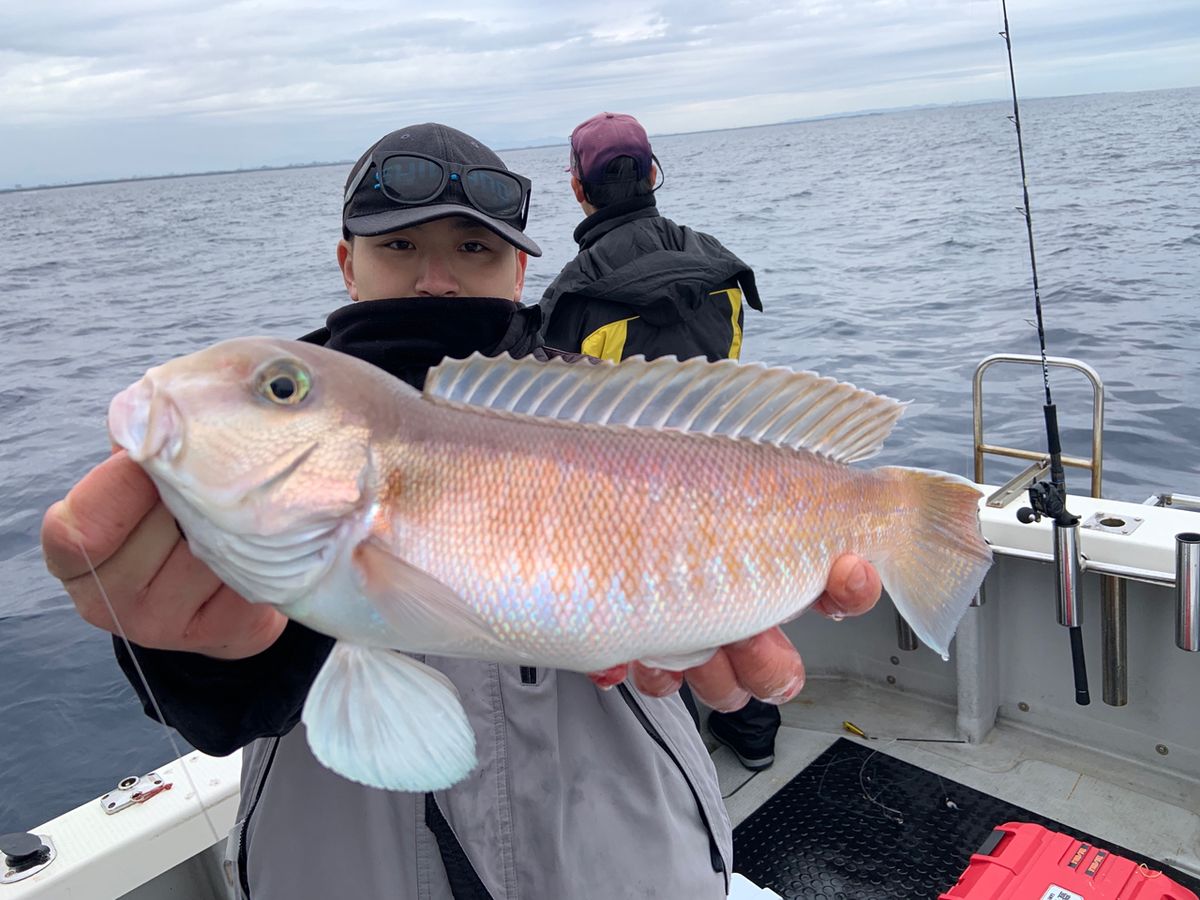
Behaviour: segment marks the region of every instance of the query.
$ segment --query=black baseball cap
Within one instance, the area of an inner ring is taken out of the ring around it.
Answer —
[[[372,166],[387,153],[414,153],[459,166],[485,166],[510,172],[501,159],[490,149],[467,134],[442,124],[424,123],[405,127],[387,134],[365,151],[350,171],[345,186],[345,192],[353,191],[343,205],[343,226],[351,235],[374,236],[451,216],[459,216],[475,220],[514,246],[534,256],[541,256],[540,247],[524,233],[525,208],[511,216],[499,217],[484,212],[471,203],[464,190],[460,179],[450,178],[442,192],[428,201],[417,205],[401,205],[376,188],[376,181],[364,175],[363,168]]]

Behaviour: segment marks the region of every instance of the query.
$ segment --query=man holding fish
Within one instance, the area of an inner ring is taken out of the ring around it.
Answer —
[[[780,704],[800,691],[804,668],[776,623],[797,612],[765,611],[753,637],[731,617],[637,605],[652,573],[625,572],[595,535],[636,534],[591,487],[592,507],[561,508],[549,474],[529,481],[539,460],[583,460],[589,485],[643,476],[648,460],[692,459],[697,472],[710,453],[763,455],[762,464],[810,462],[782,444],[653,432],[618,412],[617,393],[605,418],[562,401],[557,422],[530,401],[559,387],[611,390],[613,366],[473,359],[435,371],[423,395],[427,369],[446,357],[528,353],[538,347],[538,310],[518,306],[528,254],[540,251],[524,233],[530,186],[476,140],[444,126],[422,124],[388,134],[362,156],[348,178],[338,257],[351,300],[303,344],[258,339],[229,342],[154,371],[113,400],[109,429],[123,449],[98,466],[47,513],[42,534],[47,561],[89,623],[116,631],[83,551],[92,561],[168,722],[201,750],[224,754],[246,744],[240,815],[229,844],[243,892],[250,897],[723,897],[731,868],[731,835],[711,763],[676,692],[682,672],[698,695],[716,709],[735,709],[753,695]],[[863,613],[881,593],[876,571],[844,546],[762,591],[782,611],[787,584],[817,585],[802,600],[828,614]],[[733,572],[717,555],[664,581],[660,596],[716,597]],[[898,414],[885,398],[842,392],[856,404],[854,442],[872,417]],[[644,516],[677,503],[659,468],[652,491],[636,485],[622,499],[645,498]],[[495,371],[534,392],[506,397],[515,412],[493,413]],[[820,472],[867,449],[833,433]],[[775,393],[811,388],[814,377],[763,369]],[[558,544],[592,564],[591,576],[548,566]],[[679,409],[661,360],[645,412],[660,395]],[[894,502],[899,509],[920,488],[903,481]],[[941,646],[950,638],[940,619],[926,635]],[[419,437],[393,438],[429,412]],[[753,588],[759,576],[740,564],[736,575]],[[689,385],[710,376],[688,370]]]

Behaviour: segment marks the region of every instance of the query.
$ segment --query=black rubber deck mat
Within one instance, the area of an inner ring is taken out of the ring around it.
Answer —
[[[925,900],[951,888],[995,826],[1010,821],[1031,822],[1066,833],[1162,872],[1200,894],[1200,881],[1094,835],[1084,833],[849,740],[839,739],[734,831],[734,870],[790,900]]]

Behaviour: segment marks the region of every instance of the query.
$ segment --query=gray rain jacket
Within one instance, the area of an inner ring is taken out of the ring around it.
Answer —
[[[578,673],[539,669],[532,679],[518,667],[427,657],[425,661],[448,676],[459,690],[476,734],[480,765],[465,782],[433,795],[386,792],[351,783],[321,766],[311,755],[301,725],[282,737],[260,739],[247,748],[243,764],[243,797],[227,851],[228,869],[254,900],[373,898],[533,900],[643,898],[724,898],[732,852],[730,828],[710,759],[679,697],[649,699],[623,686],[603,692]]]
[[[732,860],[731,831],[712,763],[679,696],[650,699],[623,685],[603,692],[582,674],[435,657],[424,660],[456,684],[476,736],[479,766],[465,781],[437,794],[386,792],[349,782],[318,764],[310,751],[298,716],[310,685],[334,641],[291,621],[273,646],[255,657],[231,661],[139,647],[138,658],[167,721],[198,749],[221,756],[245,745],[240,808],[226,851],[231,896],[245,900],[331,900],[335,898],[395,898],[399,900],[608,900],[650,897],[700,899],[725,897]],[[305,338],[364,358],[419,386],[427,366],[446,355],[466,356],[471,351],[528,353],[538,348],[539,311],[501,300],[384,300],[350,305],[331,314],[328,327]],[[150,716],[154,707],[122,644],[115,642],[117,657]]]

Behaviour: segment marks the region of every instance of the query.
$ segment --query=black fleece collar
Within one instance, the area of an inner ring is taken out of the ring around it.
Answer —
[[[423,386],[427,370],[447,357],[461,359],[477,352],[492,356],[507,352],[515,356],[526,355],[539,346],[540,307],[525,307],[504,298],[446,298],[417,297],[353,302],[328,315],[326,327],[300,338],[356,357],[380,367],[419,389]]]
[[[654,193],[617,202],[601,209],[585,218],[575,229],[573,237],[582,250],[596,242],[603,235],[627,222],[660,215],[656,207],[656,200]]]

